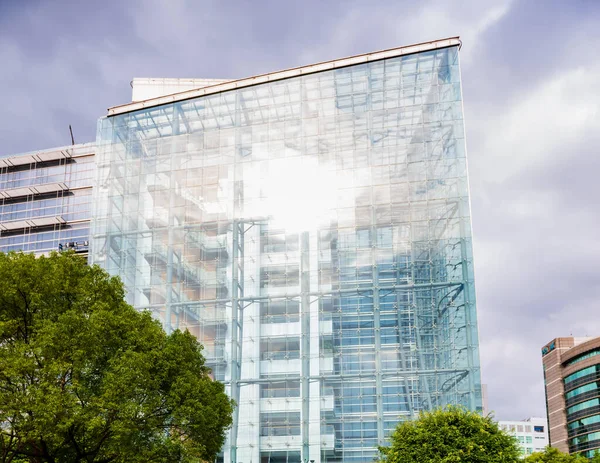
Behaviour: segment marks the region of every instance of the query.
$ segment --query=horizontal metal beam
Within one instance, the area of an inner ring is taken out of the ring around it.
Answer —
[[[12,168],[40,163],[45,163],[67,159],[91,156],[95,155],[95,146],[90,142],[85,144],[75,145],[64,147],[51,149],[46,151],[24,153],[6,157],[0,159],[0,168]]]
[[[390,285],[380,286],[376,288],[371,287],[367,288],[349,288],[336,290],[308,292],[308,296],[320,296],[318,297],[348,294],[370,292],[374,290],[388,290],[392,291],[399,290],[424,289],[430,289],[459,286],[464,282],[437,282],[432,283],[397,285]],[[250,302],[268,300],[275,300],[299,298],[303,294],[299,293],[292,293],[294,294],[276,295],[248,296],[236,300],[240,301]],[[201,305],[205,305],[219,303],[232,303],[232,298],[221,298],[223,299],[201,300],[185,302],[173,303],[170,306]]]
[[[33,186],[8,189],[0,191],[0,197],[6,199],[17,199],[17,198],[33,196],[50,194],[69,190],[69,187],[64,183],[46,183],[48,184],[33,185]]]
[[[7,222],[0,224],[0,231],[11,231],[20,229],[33,228],[37,228],[60,224],[67,224],[66,220],[59,216],[54,217],[38,218],[32,219]]]
[[[464,369],[444,369],[422,370],[396,370],[393,372],[382,372],[382,379],[386,379],[399,377],[424,376],[429,375],[446,374],[469,373],[469,370]],[[369,379],[375,382],[375,373],[366,373],[364,374],[356,374],[322,375],[310,376],[309,380],[315,381],[330,380],[340,380],[338,381],[357,379]],[[290,378],[298,379],[298,373],[296,372],[287,376],[275,376],[252,379],[247,379],[239,380],[239,384],[257,384],[283,381]],[[225,384],[229,384],[231,381],[224,381]]]

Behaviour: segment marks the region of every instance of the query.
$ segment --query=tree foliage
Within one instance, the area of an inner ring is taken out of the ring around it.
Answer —
[[[191,333],[176,331],[168,336],[148,312],[138,312],[124,302],[123,284],[96,266],[87,266],[81,257],[68,253],[37,258],[27,253],[0,254],[0,462],[93,462],[98,463],[177,462],[212,461],[224,442],[225,433],[231,422],[233,404],[226,395],[222,384],[211,379],[198,343]]]
[[[450,407],[446,409],[422,413],[417,420],[401,422],[392,435],[390,445],[386,447],[380,447],[381,460],[388,463],[514,463],[518,460],[520,452],[516,439],[502,431],[491,417],[485,417],[458,407]]]
[[[594,463],[600,463],[600,455],[597,454],[590,459],[580,455],[575,454],[571,455],[561,452],[557,449],[552,447],[546,447],[543,452],[536,452],[526,457],[523,461],[525,463]]]

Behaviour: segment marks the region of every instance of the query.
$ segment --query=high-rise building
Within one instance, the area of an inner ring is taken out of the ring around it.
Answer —
[[[187,329],[198,337],[216,379],[224,381],[237,405],[222,462],[369,462],[399,421],[415,417],[420,411],[451,404],[482,410],[468,184],[459,62],[460,40],[453,38],[346,58],[208,86],[113,107],[99,123],[97,146],[98,179],[94,194],[90,261],[123,278],[129,302],[139,309],[149,308],[168,330]]]
[[[95,148],[93,144],[82,144],[9,156],[0,157],[0,252],[19,250],[39,254],[68,249],[87,255],[91,213],[92,187],[96,179],[94,156]]]
[[[545,418],[531,417],[526,419],[517,421],[499,421],[499,425],[501,429],[514,436],[518,441],[522,456],[530,455],[535,452],[543,452],[548,445],[548,435],[547,422]]]
[[[548,419],[550,445],[564,452],[577,453],[590,457],[600,449],[600,337],[561,337],[553,340],[542,348],[542,355]]]

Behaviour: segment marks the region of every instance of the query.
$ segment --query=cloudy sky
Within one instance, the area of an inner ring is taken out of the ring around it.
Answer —
[[[335,58],[460,34],[463,41],[462,68],[470,170],[483,381],[489,384],[490,407],[499,419],[517,419],[532,415],[545,416],[540,347],[552,338],[563,335],[600,335],[600,152],[600,2],[596,0],[440,0],[301,1],[261,0],[214,0],[68,1],[0,0],[0,156],[69,144],[68,124],[72,124],[77,142],[94,141],[96,120],[111,106],[129,101],[131,77],[191,77],[238,78]]]

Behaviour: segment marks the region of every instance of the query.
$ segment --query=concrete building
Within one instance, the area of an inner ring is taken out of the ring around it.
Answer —
[[[13,248],[44,252],[77,242],[90,243],[89,261],[122,278],[131,305],[152,311],[168,331],[187,328],[203,343],[208,364],[238,404],[228,440],[219,461],[241,463],[370,462],[399,421],[412,419],[421,411],[458,403],[472,410],[482,411],[469,197],[459,61],[460,39],[451,38],[371,53],[238,80],[134,79],[132,103],[114,107],[99,122],[93,181],[76,175],[80,188],[93,186],[91,200],[66,179],[73,159],[52,182],[60,184],[68,208],[51,212],[53,232],[48,244],[34,249],[16,241]],[[78,223],[82,235],[72,234]]]
[[[501,429],[516,437],[518,441],[523,456],[529,455],[535,452],[542,452],[549,444],[547,422],[545,418],[530,417],[526,419],[517,421],[499,421],[499,425]]]
[[[592,338],[561,337],[553,340],[542,348],[550,445],[564,452],[577,453],[590,457],[600,448],[600,337]]]
[[[62,249],[71,249],[87,255],[90,230],[92,187],[96,180],[96,174],[94,158],[95,151],[93,143],[76,145],[16,155],[0,157],[0,252],[19,250],[41,254]]]

